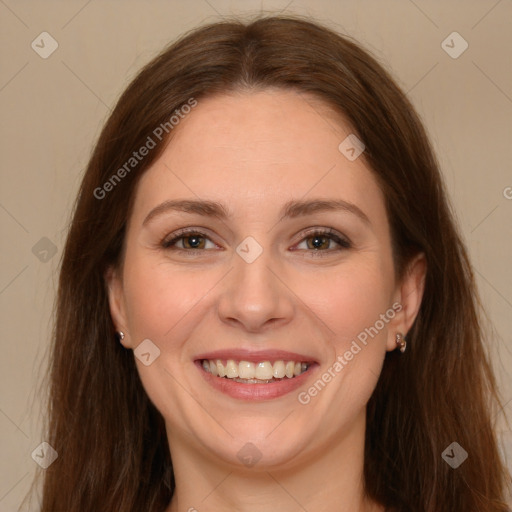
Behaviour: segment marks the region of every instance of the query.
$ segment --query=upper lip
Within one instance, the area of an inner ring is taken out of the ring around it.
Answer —
[[[200,354],[194,358],[197,360],[202,360],[206,359],[211,360],[227,360],[229,359],[239,361],[257,362],[268,361],[277,361],[281,360],[285,361],[306,362],[317,362],[314,358],[308,355],[281,350],[258,350],[260,351],[236,348],[231,349],[223,349]]]

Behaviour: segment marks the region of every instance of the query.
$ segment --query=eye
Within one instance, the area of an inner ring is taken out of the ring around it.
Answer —
[[[190,252],[197,252],[204,249],[207,249],[207,242],[210,242],[214,249],[216,246],[208,237],[205,233],[194,229],[183,229],[178,232],[173,234],[171,238],[164,239],[161,243],[161,246],[165,249],[172,249]]]
[[[315,256],[326,256],[331,253],[350,248],[352,247],[351,243],[342,235],[337,233],[331,229],[321,229],[317,228],[309,231],[301,241],[293,250],[304,250]],[[174,233],[168,238],[164,239],[160,244],[162,248],[166,249],[198,254],[203,250],[214,249],[219,247],[211,241],[207,234],[199,230],[192,228],[185,228]],[[300,244],[306,244],[306,248],[300,248]],[[333,248],[334,243],[339,248]]]
[[[338,234],[331,229],[316,229],[309,232],[305,238],[296,246],[301,250],[305,249],[311,251],[317,255],[317,253],[333,253],[331,252],[351,248],[351,243],[344,237]],[[300,248],[300,244],[305,244],[306,248]],[[339,245],[337,249],[332,247],[333,244]]]

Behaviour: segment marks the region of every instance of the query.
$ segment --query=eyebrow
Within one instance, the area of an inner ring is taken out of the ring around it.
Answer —
[[[284,205],[281,211],[280,219],[293,218],[329,211],[341,211],[352,213],[365,223],[371,226],[371,223],[367,215],[358,207],[354,204],[340,199],[316,199],[312,200],[291,200]],[[151,210],[142,223],[143,226],[156,217],[171,211],[194,214],[226,220],[234,215],[225,206],[218,202],[207,200],[167,200]]]

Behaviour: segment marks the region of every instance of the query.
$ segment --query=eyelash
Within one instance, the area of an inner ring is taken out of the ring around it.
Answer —
[[[341,247],[337,249],[318,250],[312,249],[305,249],[316,257],[324,257],[335,252],[343,250],[350,249],[352,246],[351,242],[347,239],[336,234],[332,228],[317,228],[306,233],[299,243],[301,243],[309,238],[317,236],[325,237],[329,240],[333,241],[340,245]],[[189,254],[196,256],[203,251],[209,249],[190,249],[174,248],[175,244],[180,240],[184,238],[188,235],[197,235],[202,238],[209,239],[207,234],[193,228],[184,228],[173,234],[174,236],[170,239],[164,239],[160,244],[162,248],[180,251]]]

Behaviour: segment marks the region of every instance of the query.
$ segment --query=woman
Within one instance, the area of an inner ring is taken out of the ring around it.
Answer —
[[[147,65],[124,92],[101,134],[84,177],[63,257],[52,359],[48,442],[59,455],[44,474],[42,511],[292,511],[504,511],[510,477],[499,456],[492,422],[501,407],[495,381],[482,339],[478,300],[467,252],[456,229],[434,155],[413,107],[381,66],[356,44],[322,26],[297,17],[268,17],[246,24],[237,21],[216,23],[190,32]]]

